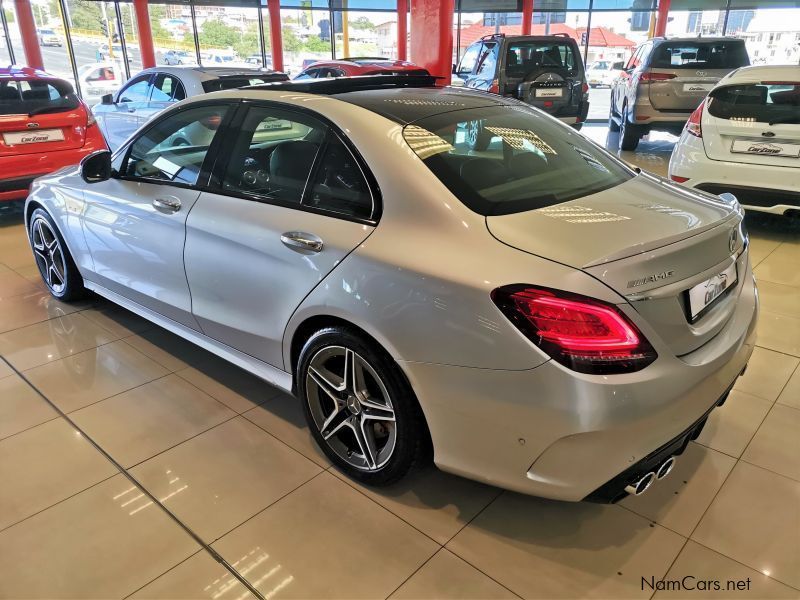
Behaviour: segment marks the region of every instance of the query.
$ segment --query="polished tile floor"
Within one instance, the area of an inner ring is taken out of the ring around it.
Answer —
[[[391,489],[366,489],[342,477],[313,445],[296,401],[147,322],[100,299],[73,306],[57,303],[44,291],[27,245],[19,206],[4,205],[0,223],[0,598],[252,598],[244,580],[264,598],[514,598],[636,598],[705,597],[800,598],[800,226],[784,219],[747,216],[763,308],[757,348],[749,368],[724,407],[714,413],[700,440],[691,444],[672,475],[643,496],[611,506],[552,502],[502,491],[427,468]],[[664,174],[673,138],[653,136],[625,159]],[[723,591],[654,591],[655,580],[685,578],[701,589],[705,580],[720,580]],[[586,134],[606,144],[606,128],[586,127]],[[724,591],[729,579],[747,590]]]

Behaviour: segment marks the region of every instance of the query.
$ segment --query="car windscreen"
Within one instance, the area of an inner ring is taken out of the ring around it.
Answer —
[[[70,84],[60,80],[12,80],[0,81],[0,115],[21,114],[27,114],[32,115],[73,110],[79,106],[80,102],[74,93]]]
[[[533,71],[550,68],[560,70],[575,71],[580,66],[580,60],[574,51],[573,45],[568,42],[549,42],[520,41],[509,43],[507,48],[506,63],[507,74],[512,77],[521,76]]]
[[[605,190],[626,181],[634,175],[622,164],[581,135],[540,112],[528,107],[498,106],[458,110],[420,119],[404,128],[404,139],[424,163],[454,195],[473,211],[486,216],[509,214],[548,207]],[[487,149],[479,151],[471,149],[469,140],[476,127],[481,130],[484,142],[488,141]]]
[[[289,77],[267,77],[229,76],[203,82],[203,88],[206,93],[215,91],[235,89],[248,86],[257,85],[273,81],[285,80]]]
[[[663,43],[657,46],[653,53],[650,68],[677,69],[732,69],[749,65],[749,60],[744,43],[740,40],[716,41],[685,41],[678,40]]]
[[[715,117],[744,123],[753,122],[782,123],[800,123],[800,82],[779,81],[748,84],[732,85],[719,88],[713,91],[708,102],[708,113]]]

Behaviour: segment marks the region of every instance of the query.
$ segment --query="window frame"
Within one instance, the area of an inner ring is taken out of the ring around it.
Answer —
[[[220,143],[214,164],[211,168],[210,179],[206,191],[223,196],[321,215],[336,219],[373,226],[378,226],[382,212],[382,195],[377,181],[368,166],[366,161],[355,145],[336,124],[323,115],[310,109],[276,101],[254,100],[242,100],[236,108],[235,113],[222,136],[214,141]],[[227,172],[241,127],[249,111],[257,108],[271,108],[277,111],[295,113],[318,120],[327,128],[327,132],[311,166],[299,203],[291,203],[241,191],[234,191],[223,188],[223,180]],[[372,202],[372,213],[370,218],[361,218],[311,206],[304,203],[310,190],[310,185],[319,169],[331,134],[335,135],[350,153],[358,166],[367,184]]]
[[[112,158],[112,166],[117,163],[116,167],[112,169],[112,178],[126,181],[167,186],[200,191],[208,191],[212,168],[216,162],[222,139],[237,110],[238,106],[232,103],[222,103],[218,100],[211,100],[197,102],[163,111],[159,116],[137,132],[136,136],[128,141]],[[222,107],[227,109],[219,128],[212,141],[206,154],[195,184],[143,177],[124,175],[133,146],[138,140],[167,119],[186,111],[210,106]]]
[[[183,88],[184,100],[186,97],[185,87],[179,78],[173,74],[161,71],[163,72],[157,72],[152,80],[150,87],[150,93],[148,99],[151,102],[175,102],[175,93],[179,88]],[[170,78],[174,82],[169,99],[170,100],[153,100],[153,92],[157,89],[163,92],[158,86],[159,78],[163,80]]]

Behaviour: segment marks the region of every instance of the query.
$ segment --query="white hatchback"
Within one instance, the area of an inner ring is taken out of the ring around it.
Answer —
[[[716,194],[727,192],[734,194],[745,209],[780,214],[800,212],[800,66],[753,66],[738,69],[722,79],[689,119],[675,148],[669,166],[669,175],[672,180],[690,187]]]

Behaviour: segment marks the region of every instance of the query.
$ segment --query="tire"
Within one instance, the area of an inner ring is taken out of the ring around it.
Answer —
[[[467,123],[467,135],[466,137],[469,148],[476,151],[482,151],[487,149],[491,140],[491,134],[484,128],[481,120],[474,120]]]
[[[63,238],[49,213],[38,207],[32,212],[28,232],[29,240],[37,266],[45,284],[52,295],[59,300],[65,302],[72,302],[85,297],[87,293],[83,280],[65,243]]]
[[[641,135],[639,127],[630,123],[628,113],[627,105],[624,106],[620,121],[619,149],[623,151],[632,151],[637,148]]]
[[[615,119],[615,114],[613,104],[613,92],[611,95],[610,105],[609,120],[608,125],[609,131],[614,132],[619,132],[620,128],[619,123]]]
[[[312,435],[327,457],[348,476],[369,485],[387,485],[401,479],[413,467],[422,461],[429,443],[429,436],[422,412],[412,389],[391,357],[375,343],[367,340],[352,329],[342,326],[335,326],[316,331],[305,344],[298,360],[296,388]],[[351,376],[343,380],[346,368]]]

